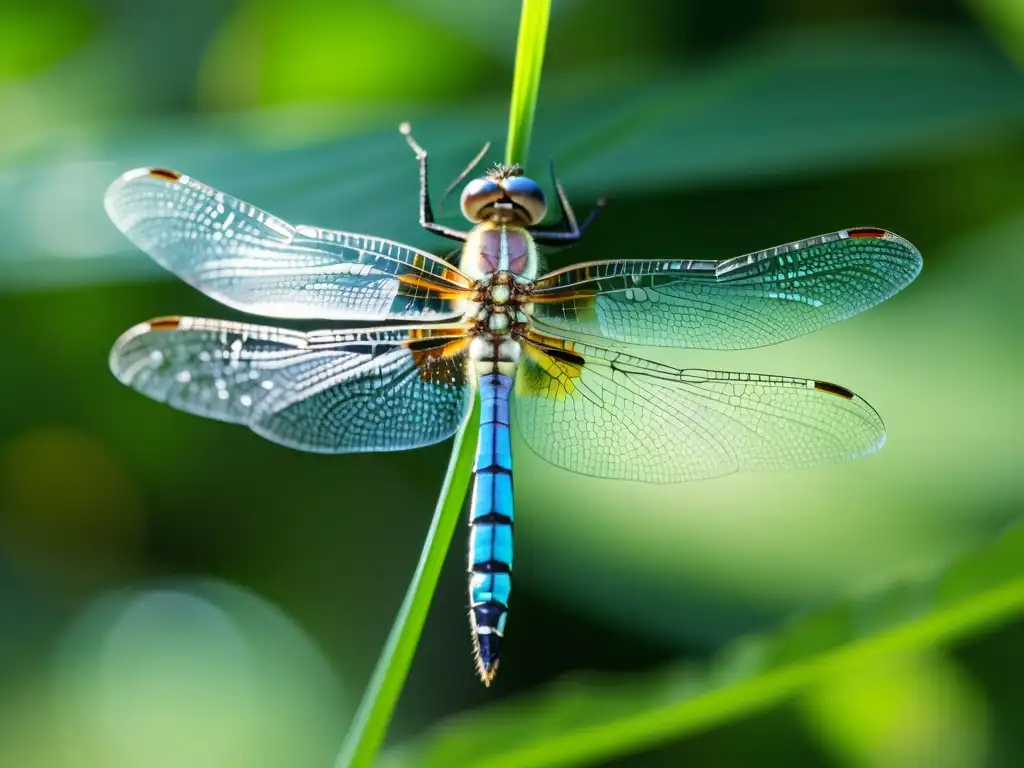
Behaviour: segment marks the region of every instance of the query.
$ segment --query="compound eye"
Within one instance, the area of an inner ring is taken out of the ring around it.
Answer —
[[[461,209],[465,217],[474,222],[484,221],[481,215],[484,208],[498,201],[504,196],[505,192],[498,183],[487,178],[478,178],[468,182],[461,195]]]
[[[504,191],[511,201],[525,212],[529,220],[527,224],[532,226],[537,224],[543,219],[546,212],[546,199],[541,187],[531,179],[523,176],[508,178],[504,183]]]

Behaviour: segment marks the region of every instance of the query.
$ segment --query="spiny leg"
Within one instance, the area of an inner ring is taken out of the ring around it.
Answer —
[[[578,225],[575,215],[563,186],[557,176],[553,159],[550,163],[551,176],[555,187],[560,210],[560,220],[553,225],[532,228],[531,232],[538,243],[549,245],[564,245],[574,243],[581,239],[584,234],[606,203],[604,198],[599,199],[584,221],[582,225]]]
[[[415,140],[411,133],[411,126],[407,121],[400,125],[399,129],[416,155],[419,162],[420,176],[420,217],[419,222],[421,226],[431,232],[447,238],[463,242],[467,239],[469,233],[436,223],[430,201],[428,182],[427,153]]]

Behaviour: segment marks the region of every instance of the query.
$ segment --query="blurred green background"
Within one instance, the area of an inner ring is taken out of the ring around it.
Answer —
[[[441,188],[486,139],[502,154],[519,4],[437,0],[178,0],[39,0],[0,5],[0,320],[5,333],[0,424],[0,765],[24,768],[71,766],[325,766],[332,760],[415,565],[448,458],[448,445],[401,454],[331,457],[296,454],[237,428],[186,416],[132,393],[107,373],[106,351],[125,327],[164,313],[236,316],[167,275],[121,237],[103,214],[102,191],[120,172],[139,165],[171,166],[293,221],[378,235],[441,251],[450,248],[416,227],[417,167],[395,126],[411,119]],[[398,743],[447,716],[582,670],[648,670],[680,658],[702,659],[729,639],[824,604],[901,580],[926,579],[954,556],[991,539],[1015,519],[1024,499],[1021,289],[1024,285],[1024,5],[1017,0],[749,0],[745,2],[556,0],[529,169],[541,180],[552,155],[579,210],[606,193],[613,201],[583,245],[549,257],[551,266],[612,256],[722,258],[849,226],[882,226],[911,239],[925,255],[925,271],[906,293],[860,318],[785,345],[742,353],[653,353],[681,365],[809,376],[842,383],[866,397],[886,419],[890,442],[878,456],[834,468],[666,487],[602,482],[555,470],[517,443],[517,572],[502,673],[489,691],[476,682],[470,658],[461,536],[455,541],[391,735]],[[850,671],[783,707],[616,763],[624,765],[1018,766],[1024,764],[1024,626],[1010,624],[956,648]]]

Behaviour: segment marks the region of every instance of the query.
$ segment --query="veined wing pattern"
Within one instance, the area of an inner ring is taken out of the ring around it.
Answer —
[[[389,240],[307,226],[294,226],[256,207],[172,170],[138,169],[124,174],[111,185],[105,197],[106,210],[115,224],[136,245],[189,284],[229,307],[266,317],[366,321],[413,319],[436,321],[457,319],[461,314],[457,303],[469,293],[473,282],[453,266],[431,254]]]
[[[473,390],[467,376],[469,338],[466,326],[397,327],[347,331],[318,331],[307,333],[256,325],[186,317],[156,319],[128,330],[115,344],[110,355],[110,367],[120,381],[154,399],[200,416],[246,425],[265,438],[296,449],[324,453],[402,450],[439,442],[454,434],[467,412]]]
[[[844,388],[811,379],[677,369],[617,351],[625,343],[731,350],[774,343],[815,330],[873,306],[907,285],[920,271],[920,255],[907,241],[883,230],[860,228],[833,233],[723,261],[629,260],[596,262],[557,270],[537,280],[531,293],[536,330],[526,331],[516,389],[516,421],[531,448],[557,466],[599,477],[659,482],[709,478],[738,470],[804,467],[870,453],[885,441],[881,420],[866,402]],[[123,382],[176,407],[213,418],[247,424],[271,440],[300,449],[324,452],[390,450],[428,444],[450,436],[464,417],[472,388],[468,373],[471,325],[408,327],[310,333],[192,318],[177,318],[146,323],[127,332],[112,350],[111,366]],[[309,227],[294,227],[250,205],[172,171],[139,170],[124,175],[108,191],[107,208],[115,222],[134,242],[188,282],[229,306],[271,316],[334,319],[458,318],[473,281],[440,258],[388,241]]]
[[[600,261],[559,269],[537,280],[532,296],[534,316],[544,331],[602,343],[651,345],[716,350],[742,349],[769,345],[799,336],[851,317],[887,299],[908,285],[921,270],[921,255],[908,241],[888,231],[872,228],[858,228],[836,232],[721,261],[706,260],[652,259]]]
[[[886,437],[881,419],[866,401],[840,386],[812,379],[694,369],[679,369],[604,347],[531,333],[526,341],[517,379],[514,418],[529,447],[543,459],[568,470],[596,477],[659,483],[713,478],[741,470],[797,469],[853,458],[878,450]]]

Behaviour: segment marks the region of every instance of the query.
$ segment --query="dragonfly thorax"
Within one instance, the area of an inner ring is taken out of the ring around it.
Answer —
[[[478,282],[475,299],[466,309],[466,314],[475,324],[477,333],[486,336],[494,337],[495,341],[512,333],[515,328],[527,322],[523,299],[527,297],[522,285],[512,273],[505,271],[488,274]]]
[[[486,221],[476,226],[469,234],[462,249],[459,267],[469,277],[480,280],[499,272],[508,272],[519,282],[530,282],[536,278],[539,267],[539,256],[534,240],[526,228],[515,225]]]
[[[516,338],[516,329],[522,329],[528,318],[524,310],[530,307],[523,302],[529,297],[529,288],[538,271],[538,253],[532,237],[524,227],[490,221],[480,224],[472,230],[463,248],[460,269],[477,280],[475,298],[467,309],[467,316],[474,322],[475,330],[469,353],[477,376],[493,373],[514,376],[520,353],[520,345]]]

